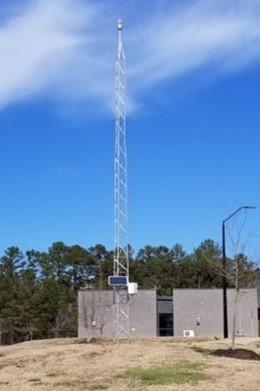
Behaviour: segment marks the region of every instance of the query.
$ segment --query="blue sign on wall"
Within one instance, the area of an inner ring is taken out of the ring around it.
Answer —
[[[111,286],[127,286],[128,284],[128,277],[126,276],[109,276],[108,279],[108,284]]]

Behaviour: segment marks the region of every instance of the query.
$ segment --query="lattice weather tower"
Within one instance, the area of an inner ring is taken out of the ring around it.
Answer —
[[[128,194],[127,190],[128,186],[127,171],[127,152],[126,129],[126,59],[122,39],[123,22],[120,19],[117,24],[118,34],[118,45],[116,61],[115,90],[115,151],[114,194],[115,200],[114,211],[115,215],[114,228],[114,266],[113,275],[119,277],[123,277],[118,279],[119,283],[117,286],[114,286],[114,301],[113,328],[114,338],[129,338],[129,299],[127,286],[129,277],[128,231]]]

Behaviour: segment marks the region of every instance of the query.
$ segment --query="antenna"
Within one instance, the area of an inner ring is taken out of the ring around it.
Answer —
[[[114,300],[113,311],[113,333],[114,339],[125,338],[129,338],[129,299],[128,294],[129,272],[128,235],[128,229],[127,186],[127,153],[126,130],[126,59],[123,46],[122,37],[123,23],[119,19],[117,23],[118,37],[118,45],[116,61],[115,78],[115,142],[114,183],[114,220],[114,252],[113,275],[110,280],[110,283],[113,287]]]

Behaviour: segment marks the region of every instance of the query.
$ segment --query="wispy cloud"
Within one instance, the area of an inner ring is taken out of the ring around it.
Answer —
[[[133,78],[137,79],[139,84],[146,86],[167,78],[173,78],[207,65],[213,65],[218,68],[233,70],[260,57],[260,3],[254,0],[232,1],[201,0],[194,2],[190,5],[179,9],[168,9],[157,16],[151,16],[150,20],[144,21],[145,29],[136,33],[136,39],[144,44],[134,44],[139,53],[135,52],[141,60],[131,69]]]
[[[27,1],[25,6],[18,5],[16,10],[12,8],[9,18],[5,18],[0,29],[0,106],[3,107],[9,104],[45,93],[52,97],[76,99],[76,98],[97,97],[105,99],[108,89],[105,82],[102,87],[102,79],[105,79],[113,66],[106,61],[106,50],[100,50],[105,46],[102,41],[103,33],[99,31],[104,12],[102,8],[89,2],[84,3],[76,0],[34,0]]]
[[[114,23],[119,16],[116,2],[85,0],[27,0],[23,6],[19,5],[3,18],[0,28],[0,108],[10,104],[44,94],[59,101],[65,100],[101,103],[104,108],[113,104],[114,64],[116,41],[116,33]],[[158,2],[156,9],[151,7],[142,11],[142,6],[139,5],[139,19],[134,14],[134,1],[125,4],[120,10],[125,20],[127,33],[125,37],[128,56],[129,90],[132,101],[159,82],[166,80],[171,80],[210,65],[213,74],[223,70],[230,72],[260,59],[260,5],[258,0],[205,0],[189,1],[181,1],[179,6]]]

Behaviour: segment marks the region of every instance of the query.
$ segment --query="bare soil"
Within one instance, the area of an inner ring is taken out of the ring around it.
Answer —
[[[218,349],[212,352],[211,354],[215,356],[222,357],[226,357],[238,359],[247,360],[253,360],[260,361],[260,355],[255,352],[251,350],[240,348],[236,349],[232,349],[230,348],[228,349]]]
[[[197,339],[154,338],[154,339],[133,340],[116,344],[108,340],[97,340],[91,343],[87,343],[83,340],[75,339],[60,339],[28,342],[11,346],[4,347],[0,346],[0,391],[91,391],[95,390],[122,391],[217,391],[259,391],[260,377],[260,361],[246,360],[214,356],[209,353],[221,349],[227,349],[230,341],[219,340]],[[139,368],[148,369],[166,368],[183,367],[186,371],[185,375],[189,378],[189,368],[194,368],[203,375],[197,384],[186,383],[182,384],[148,385],[127,375],[128,373]],[[258,354],[260,353],[260,340],[240,339],[238,343],[238,348],[253,351]]]

